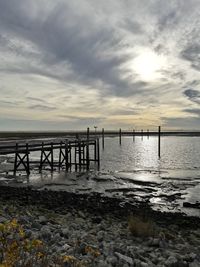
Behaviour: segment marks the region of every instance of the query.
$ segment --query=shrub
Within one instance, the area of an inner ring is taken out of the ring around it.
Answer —
[[[149,219],[140,217],[135,215],[136,216],[131,215],[128,221],[128,227],[130,231],[134,236],[139,237],[150,237],[150,236],[154,237],[156,234],[156,228],[154,223]]]
[[[12,220],[5,223],[0,223],[0,267],[21,267],[19,266],[27,267],[31,267],[35,266],[40,267],[63,267],[67,266],[72,267],[86,267],[93,266],[94,259],[100,255],[99,251],[95,248],[89,247],[91,246],[86,246],[85,251],[86,253],[91,255],[90,261],[86,262],[84,260],[80,260],[73,256],[69,255],[62,255],[53,256],[48,252],[48,248],[42,240],[36,239],[28,239],[22,226],[18,223],[16,219],[12,219]]]

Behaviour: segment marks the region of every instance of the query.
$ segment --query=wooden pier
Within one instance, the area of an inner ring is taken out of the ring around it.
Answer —
[[[40,152],[39,171],[41,172],[44,166],[49,166],[52,173],[56,167],[64,169],[67,171],[71,171],[73,167],[75,171],[79,170],[80,171],[84,169],[89,171],[91,164],[91,162],[96,163],[99,169],[100,164],[100,160],[99,139],[88,139],[63,140],[55,142],[51,142],[17,143],[12,145],[6,145],[0,146],[0,155],[15,155],[14,167],[13,171],[15,175],[17,171],[26,171],[26,174],[29,175],[31,170],[30,165],[30,156],[31,152]],[[58,160],[55,160],[55,153],[56,149],[58,153]]]

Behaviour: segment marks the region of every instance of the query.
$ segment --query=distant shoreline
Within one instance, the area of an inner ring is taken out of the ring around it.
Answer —
[[[86,137],[87,133],[86,131],[62,131],[55,132],[51,131],[43,132],[36,132],[30,131],[32,132],[20,131],[9,131],[3,132],[4,131],[0,132],[0,141],[13,140],[27,139],[48,138],[68,138],[73,137],[74,139],[77,135],[81,137]],[[176,136],[195,137],[199,137],[200,135],[200,131],[178,131],[172,131],[174,132],[167,131],[163,131],[162,133],[161,131],[161,136]],[[146,131],[142,131],[144,132],[138,131],[133,132],[129,131],[123,131],[121,132],[122,136],[157,136],[159,132],[153,131],[148,132]],[[104,136],[107,137],[118,137],[119,135],[119,131],[104,131]],[[102,132],[97,130],[96,135],[94,131],[90,131],[90,135],[93,136],[102,137]]]

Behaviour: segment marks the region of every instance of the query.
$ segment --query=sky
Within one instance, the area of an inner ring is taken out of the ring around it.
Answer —
[[[87,129],[95,127],[109,129],[149,129],[154,130],[159,125],[166,129],[200,130],[200,0],[77,0],[73,1],[65,0],[0,0],[0,131],[14,130],[39,131],[49,130],[54,131]]]

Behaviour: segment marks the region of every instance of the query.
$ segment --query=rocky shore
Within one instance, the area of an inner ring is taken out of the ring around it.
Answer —
[[[42,191],[34,190],[31,188],[15,188],[4,186],[0,188],[0,223],[4,223],[15,218],[22,225],[27,237],[42,240],[47,248],[50,256],[56,255],[69,256],[77,260],[77,264],[66,261],[65,266],[127,267],[129,266],[144,267],[162,266],[165,267],[200,267],[200,219],[184,216],[180,214],[172,214],[156,212],[151,211],[147,205],[139,206],[131,206],[127,203],[122,203],[115,199],[104,198],[97,194],[88,196],[64,192]],[[129,216],[141,218],[141,224],[136,227],[142,227],[142,220],[148,220],[152,222],[153,226],[156,230],[154,234],[144,235],[134,235],[130,230],[130,223]]]

